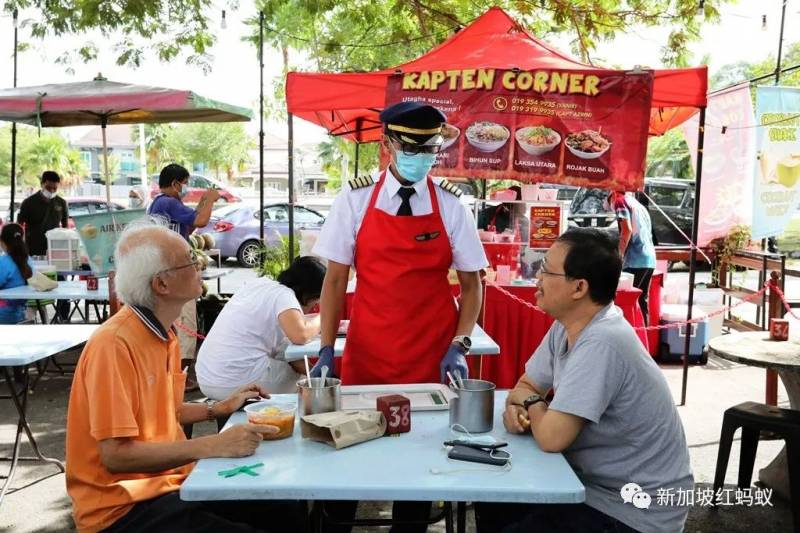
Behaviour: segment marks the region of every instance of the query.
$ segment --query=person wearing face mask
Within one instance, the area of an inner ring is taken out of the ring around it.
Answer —
[[[17,222],[22,225],[25,231],[25,241],[30,256],[46,256],[48,247],[46,233],[52,229],[62,227],[67,229],[69,216],[67,202],[57,194],[61,178],[55,171],[43,171],[40,182],[42,187],[39,192],[33,194],[25,199],[20,206]],[[61,322],[68,322],[70,306],[69,300],[57,300],[56,305],[56,315]],[[58,281],[63,281],[65,276],[57,276]]]
[[[469,337],[476,322],[481,303],[479,271],[488,265],[473,219],[459,200],[460,191],[447,181],[428,177],[443,142],[441,131],[447,117],[433,106],[405,101],[387,108],[379,115],[383,125],[383,147],[392,159],[387,167],[370,177],[355,178],[336,198],[312,253],[329,260],[321,296],[321,351],[311,376],[318,376],[323,365],[333,370],[333,346],[342,312],[351,267],[356,269],[357,281],[341,370],[343,384],[395,384],[445,382],[445,371],[467,377],[466,355],[472,342]],[[427,520],[431,505],[423,502],[394,502],[394,519]],[[461,287],[461,305],[457,307],[448,282],[449,267],[456,269]],[[342,502],[326,511],[340,519],[355,515],[354,502]],[[393,527],[393,531],[426,531],[426,523]]]
[[[47,254],[47,245],[46,232],[52,229],[61,227],[68,228],[68,209],[66,201],[61,197],[56,195],[61,179],[55,171],[44,171],[40,180],[41,190],[31,195],[22,202],[16,221],[25,228],[25,239],[30,255],[35,256],[43,256]]]
[[[195,228],[208,224],[215,201],[220,197],[218,191],[210,188],[204,193],[195,209],[185,205],[182,200],[188,192],[190,173],[182,166],[174,163],[166,166],[161,170],[159,177],[160,194],[155,197],[148,208],[148,214],[165,220],[173,230],[178,232],[186,241]],[[186,391],[197,391],[197,385],[193,377],[196,346],[196,337],[179,328],[178,333],[181,351],[182,365],[190,369],[190,377],[187,381]],[[181,324],[192,331],[197,329],[196,301],[192,300],[185,304],[180,317]]]

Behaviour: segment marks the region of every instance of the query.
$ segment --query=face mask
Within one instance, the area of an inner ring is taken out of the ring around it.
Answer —
[[[422,153],[414,155],[407,155],[401,151],[395,151],[395,160],[397,168],[402,177],[412,182],[419,182],[427,176],[434,164],[436,159],[436,154],[428,154]]]
[[[181,188],[178,190],[178,194],[179,198],[184,198],[187,194],[188,193],[188,189],[186,186],[180,185]]]
[[[45,189],[42,190],[42,195],[47,199],[49,200],[55,197],[55,193],[47,190]]]

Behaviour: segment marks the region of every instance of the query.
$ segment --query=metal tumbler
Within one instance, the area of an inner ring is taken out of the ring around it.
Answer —
[[[482,433],[492,431],[493,425],[495,384],[489,381],[469,379],[462,380],[463,388],[450,387],[459,396],[450,400],[449,415],[450,427],[457,431],[473,433]]]
[[[299,416],[337,411],[341,409],[341,380],[336,378],[325,378],[324,384],[321,378],[311,378],[311,387],[308,386],[308,380],[304,378],[297,381],[298,389],[298,406]]]

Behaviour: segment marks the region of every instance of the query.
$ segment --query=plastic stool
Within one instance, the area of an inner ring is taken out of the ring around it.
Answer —
[[[754,402],[744,402],[726,410],[724,415],[714,482],[714,493],[723,486],[735,430],[742,428],[741,446],[738,483],[738,488],[749,488],[751,481],[760,432],[765,429],[785,439],[788,462],[792,512],[795,532],[800,532],[800,411],[785,409]]]

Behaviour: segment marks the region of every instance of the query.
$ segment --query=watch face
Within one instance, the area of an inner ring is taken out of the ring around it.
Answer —
[[[461,339],[462,343],[468,348],[470,348],[472,346],[472,342],[470,337],[466,336],[463,336]]]

